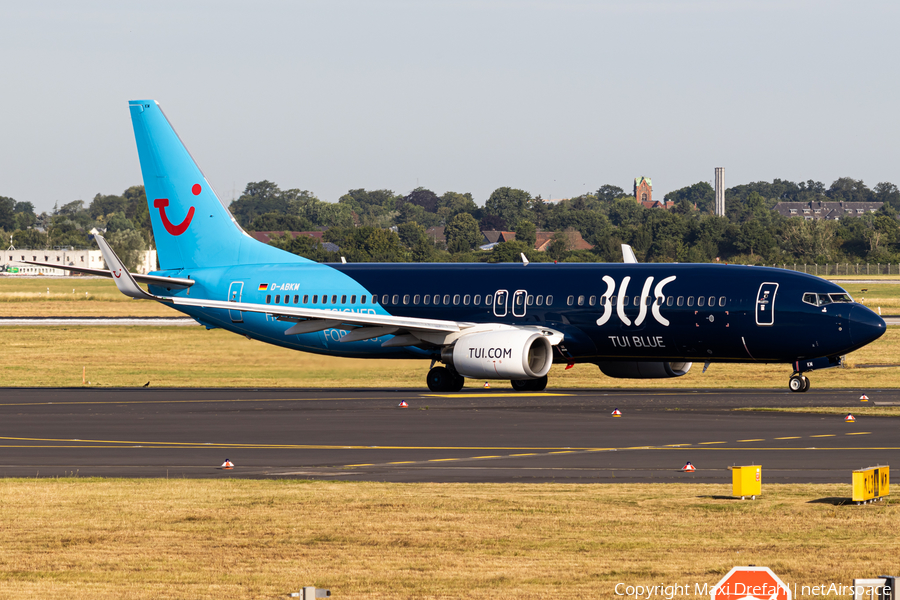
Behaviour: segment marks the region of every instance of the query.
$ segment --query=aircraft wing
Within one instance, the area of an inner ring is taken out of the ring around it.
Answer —
[[[166,297],[150,294],[138,286],[135,280],[102,236],[96,235],[96,239],[116,284],[122,293],[133,298],[154,300],[175,306],[191,306],[267,314],[278,320],[297,323],[284,333],[292,335],[321,331],[325,329],[346,327],[352,330],[341,339],[346,342],[370,339],[386,335],[395,335],[392,339],[385,342],[385,346],[398,346],[417,345],[423,342],[438,345],[448,344],[462,332],[471,332],[492,329],[516,329],[527,328],[540,330],[550,337],[552,346],[557,344],[564,338],[561,333],[544,327],[526,326],[514,326],[502,324],[483,324],[445,320],[351,312],[280,305],[274,305],[178,297]]]
[[[133,279],[141,283],[150,284],[168,287],[187,288],[193,285],[194,281],[190,279],[150,275],[132,274]],[[110,270],[90,268],[23,260],[18,262],[39,266],[61,269],[91,275],[112,278],[114,277]]]

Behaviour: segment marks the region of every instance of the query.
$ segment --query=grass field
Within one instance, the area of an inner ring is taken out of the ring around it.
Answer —
[[[890,501],[860,507],[835,505],[851,491],[847,485],[765,485],[757,501],[732,500],[730,485],[672,484],[575,485],[401,484],[229,480],[0,480],[0,597],[119,598],[278,598],[307,584],[330,589],[334,598],[481,598],[493,600],[532,598],[613,598],[616,583],[631,585],[688,584],[715,584],[733,565],[767,565],[789,585],[851,584],[853,578],[896,572],[900,553],[898,504]]]
[[[6,351],[0,370],[0,386],[25,386],[48,387],[82,385],[82,367],[92,386],[138,386],[150,382],[153,387],[358,387],[423,388],[428,361],[336,358],[303,353],[272,346],[221,330],[208,331],[201,327],[30,327],[0,326],[0,346]],[[577,365],[568,371],[556,364],[550,372],[550,389],[575,388],[652,388],[757,387],[786,389],[790,369],[787,365],[713,364],[705,374],[698,363],[685,377],[656,380],[608,379],[594,365]],[[811,374],[814,389],[833,387],[864,391],[900,385],[900,367],[828,369]],[[891,326],[882,338],[847,357],[847,364],[900,364],[900,328]],[[508,381],[490,382],[493,389],[510,388]],[[482,380],[467,380],[467,387],[482,387]]]

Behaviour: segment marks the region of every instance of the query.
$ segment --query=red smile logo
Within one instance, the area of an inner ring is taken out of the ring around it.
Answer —
[[[184,233],[190,224],[195,211],[193,206],[190,207],[185,218],[180,224],[176,225],[171,222],[166,215],[165,209],[169,204],[169,200],[165,198],[158,198],[154,200],[154,207],[160,209],[160,217],[167,232],[174,236],[178,236]],[[192,193],[198,196],[202,188],[199,184],[195,184],[192,188]]]

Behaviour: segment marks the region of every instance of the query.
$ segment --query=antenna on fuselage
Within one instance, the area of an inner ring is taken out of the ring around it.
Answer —
[[[623,260],[624,263],[630,263],[634,264],[638,263],[638,262],[631,246],[626,244],[622,244],[621,247],[622,248]]]

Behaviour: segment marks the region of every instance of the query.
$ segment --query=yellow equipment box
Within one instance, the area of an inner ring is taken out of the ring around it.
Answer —
[[[889,466],[883,465],[852,471],[852,500],[858,504],[880,499],[889,494]]]
[[[748,466],[734,466],[730,467],[733,474],[733,496],[743,499],[748,496],[752,499],[761,494],[761,465],[750,465]]]

